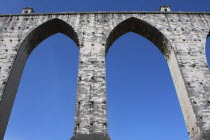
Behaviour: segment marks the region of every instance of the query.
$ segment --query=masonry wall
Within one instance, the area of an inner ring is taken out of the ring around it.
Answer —
[[[108,50],[114,41],[122,35],[128,32],[135,32],[143,36],[151,41],[158,47],[165,57],[168,63],[180,103],[188,131],[191,140],[210,140],[210,73],[206,59],[205,48],[205,42],[210,30],[210,13],[193,13],[171,12],[96,12],[88,13],[58,13],[36,14],[4,15],[0,15],[0,115],[0,140],[4,135],[21,76],[26,60],[35,47],[44,39],[54,34],[59,32],[64,34],[71,38],[77,44],[80,49],[79,70],[78,75],[77,98],[75,113],[75,117],[74,136],[72,140],[92,139],[109,139],[107,127],[108,125],[107,119],[106,96],[106,79],[105,58]]]

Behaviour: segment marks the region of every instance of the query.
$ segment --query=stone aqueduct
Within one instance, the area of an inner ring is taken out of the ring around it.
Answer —
[[[74,41],[80,50],[76,108],[75,117],[74,136],[70,139],[75,140],[109,140],[107,125],[106,92],[106,78],[105,57],[110,47],[115,40],[127,32],[134,32],[146,38],[155,44],[165,57],[169,67],[177,93],[190,138],[192,140],[210,140],[210,73],[206,58],[205,45],[207,37],[210,35],[210,12],[171,12],[169,6],[162,6],[158,12],[105,12],[51,13],[34,13],[32,8],[24,8],[22,14],[0,15],[0,140],[3,140],[4,135],[21,76],[26,60],[35,47],[46,38],[57,33],[63,33]]]

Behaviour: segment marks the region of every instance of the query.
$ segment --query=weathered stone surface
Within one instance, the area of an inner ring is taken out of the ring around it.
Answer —
[[[205,46],[206,39],[209,35],[210,27],[210,13],[180,12],[170,12],[91,12],[69,13],[37,13],[4,15],[0,15],[0,115],[0,139],[2,140],[4,135],[16,93],[21,76],[26,60],[35,47],[42,41],[48,37],[56,33],[62,33],[68,36],[77,44],[80,49],[79,70],[78,75],[77,98],[75,117],[74,136],[71,140],[82,140],[86,138],[92,140],[99,139],[108,140],[106,97],[106,74],[105,65],[106,61],[105,57],[110,47],[115,40],[127,32],[134,32],[145,37],[156,45],[165,57],[168,63],[175,86],[189,134],[191,140],[210,140],[210,73],[206,59]]]
[[[78,134],[74,135],[71,139],[72,140],[110,140],[109,136],[108,135],[100,134]]]

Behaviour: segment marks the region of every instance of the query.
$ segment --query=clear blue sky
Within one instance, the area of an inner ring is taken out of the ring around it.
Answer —
[[[114,140],[189,140],[187,132],[168,66],[163,56],[159,51],[152,43],[141,36],[133,33],[128,33],[116,41],[111,48],[107,56],[107,84],[109,131],[110,137]],[[57,34],[48,38],[44,41],[33,51],[26,64],[17,95],[4,140],[69,140],[73,132],[73,125],[74,109],[76,90],[76,83],[78,68],[78,49],[72,40],[62,34]],[[79,11],[157,11],[160,5],[170,5],[173,11],[210,11],[210,5],[209,0],[58,0],[60,1],[52,0],[1,0],[0,11],[1,14],[11,13],[21,13],[23,7],[29,6],[34,8],[36,12],[56,12]],[[208,39],[207,46],[207,54],[210,60],[210,39]]]

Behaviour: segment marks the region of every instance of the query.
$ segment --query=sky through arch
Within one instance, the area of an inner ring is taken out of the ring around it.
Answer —
[[[118,39],[116,41],[110,49],[107,55],[106,62],[107,60],[107,87],[108,101],[109,131],[112,139],[128,140],[131,137],[137,139],[148,139],[169,140],[183,139],[187,140],[189,139],[183,118],[174,87],[167,63],[163,56],[156,46],[155,46],[148,40],[137,34],[129,32]],[[148,135],[149,131],[152,134]]]
[[[4,140],[24,140],[28,139],[32,140],[45,139],[52,139],[56,140],[60,138],[63,139],[69,139],[73,131],[74,116],[76,96],[76,89],[78,66],[78,58],[79,50],[75,43],[68,37],[62,34],[58,33],[50,37],[45,40],[32,52],[27,61],[24,70],[21,80],[16,98]]]

